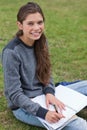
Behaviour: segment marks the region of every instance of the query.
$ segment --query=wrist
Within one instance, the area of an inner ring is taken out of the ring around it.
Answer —
[[[46,113],[47,115],[48,110],[42,107],[39,107],[38,112],[37,110],[36,116],[37,116],[41,118],[45,119]]]

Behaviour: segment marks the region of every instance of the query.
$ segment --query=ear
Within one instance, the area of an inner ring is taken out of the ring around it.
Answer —
[[[18,21],[17,22],[18,27],[21,31],[23,29],[23,25]]]

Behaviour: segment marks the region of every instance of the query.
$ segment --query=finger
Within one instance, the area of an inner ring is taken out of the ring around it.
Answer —
[[[64,106],[66,105],[64,103],[57,99],[57,102]]]
[[[60,121],[61,118],[65,118],[65,116],[63,114],[59,113],[57,113],[57,117]]]
[[[60,102],[61,103],[57,102],[57,105],[60,110],[65,110],[65,105],[64,104]]]
[[[61,119],[57,118],[58,119],[53,118],[55,119],[51,119],[51,123],[55,123],[59,121]]]
[[[61,102],[59,103],[63,109],[65,108],[65,104]]]
[[[48,109],[49,107],[49,102],[50,101],[46,100],[46,105]]]
[[[63,116],[63,110],[61,106],[57,107],[59,106],[56,106],[56,111],[58,114],[62,114],[59,116]]]
[[[62,114],[63,112],[63,108],[60,106],[58,106],[58,113]]]
[[[57,113],[56,112],[52,118],[52,122],[56,122],[60,120],[62,118],[63,118],[65,117],[61,114]]]
[[[60,118],[55,114],[54,114],[51,119],[51,122],[54,123],[60,120]]]

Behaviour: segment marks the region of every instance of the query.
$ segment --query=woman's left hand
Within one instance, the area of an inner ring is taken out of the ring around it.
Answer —
[[[55,104],[59,109],[62,114],[62,110],[65,110],[65,106],[64,103],[63,103],[59,100],[53,95],[49,93],[47,94],[46,95],[46,104],[49,109],[49,105],[51,104],[54,105]]]

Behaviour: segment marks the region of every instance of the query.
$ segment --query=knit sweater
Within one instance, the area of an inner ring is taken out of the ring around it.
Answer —
[[[17,37],[16,37],[6,45],[6,46],[3,50],[2,56],[2,60],[4,73],[5,91],[5,93],[8,103],[8,105],[12,110],[20,108],[24,109],[29,113],[36,116],[40,117],[44,119],[46,114],[48,111],[49,110],[45,109],[38,104],[33,102],[31,99],[32,98],[42,94],[46,94],[49,93],[53,94],[55,93],[55,89],[54,84],[52,80],[52,78],[50,78],[50,83],[46,86],[43,85],[38,79],[36,75],[36,60],[34,50],[34,46],[28,46],[22,41]]]

